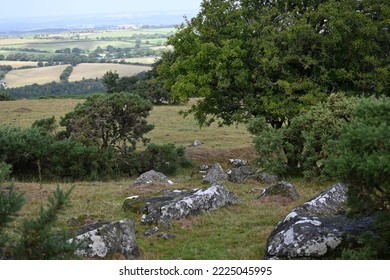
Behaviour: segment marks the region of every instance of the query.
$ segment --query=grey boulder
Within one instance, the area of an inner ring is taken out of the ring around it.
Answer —
[[[329,189],[321,193],[316,197],[292,210],[276,227],[271,234],[267,241],[266,248],[266,259],[324,259],[336,254],[338,249],[349,243],[355,243],[361,233],[371,227],[374,217],[367,217],[355,220],[347,218],[345,214],[346,188],[343,184],[336,184]]]
[[[299,199],[299,195],[297,191],[295,186],[288,182],[282,181],[279,182],[267,188],[261,193],[259,197],[271,196],[278,195],[289,198],[293,200]]]
[[[228,177],[219,163],[216,163],[208,169],[206,175],[204,175],[202,182],[205,183],[214,183],[219,181],[226,180]]]
[[[239,201],[235,194],[226,189],[222,183],[217,182],[205,189],[183,190],[164,191],[159,195],[148,198],[129,198],[125,200],[124,208],[132,210],[132,211],[144,213],[141,218],[141,222],[144,224],[161,224],[169,226],[171,220],[184,218],[190,215],[198,214],[204,211],[213,211],[226,205],[239,203]]]
[[[82,241],[82,246],[75,251],[75,254],[82,257],[91,258],[109,258],[117,254],[124,256],[127,259],[137,259],[139,256],[139,249],[136,242],[135,231],[135,227],[133,221],[129,219],[125,219],[117,222],[105,224],[97,228],[81,234],[75,237],[78,241]]]

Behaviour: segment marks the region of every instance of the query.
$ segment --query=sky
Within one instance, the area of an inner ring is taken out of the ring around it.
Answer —
[[[1,14],[2,18],[48,17],[72,15],[106,14],[122,13],[123,14],[129,13],[129,14],[145,12],[198,11],[202,0],[0,0]]]

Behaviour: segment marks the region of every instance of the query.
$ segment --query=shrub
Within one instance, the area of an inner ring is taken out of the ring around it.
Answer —
[[[113,167],[115,158],[112,149],[104,149],[94,146],[86,146],[74,140],[56,140],[54,136],[49,134],[41,128],[22,129],[14,128],[0,128],[0,160],[12,166],[14,175],[20,178],[38,178],[41,180],[53,180],[64,179],[73,181],[76,180],[100,180],[114,177],[115,172]]]
[[[185,148],[181,146],[177,147],[173,144],[165,144],[161,145],[153,144],[149,144],[145,150],[146,151],[132,153],[131,155],[124,160],[125,164],[121,168],[123,171],[128,170],[129,175],[138,175],[145,172],[152,170],[158,171],[163,173],[167,175],[175,175],[180,167],[189,167],[191,164],[190,160],[186,157],[185,152]]]
[[[257,119],[250,124],[248,128],[251,133],[256,135],[255,141],[255,146],[260,157],[259,162],[260,166],[266,170],[282,174],[287,173],[303,174],[307,178],[312,178],[321,175],[324,165],[324,160],[328,157],[328,152],[326,143],[330,140],[338,138],[343,124],[350,122],[353,117],[353,113],[359,101],[359,98],[348,98],[343,94],[332,94],[325,103],[320,103],[292,119],[289,124],[277,129],[273,128],[267,124],[265,120]]]
[[[348,185],[348,199],[349,205],[356,213],[368,213],[382,209],[388,209],[390,206],[390,98],[387,97],[378,99],[374,98],[363,99],[358,106],[353,121],[344,125],[342,129],[340,137],[336,140],[329,143],[333,147],[331,156],[326,163],[326,172],[339,179]]]
[[[362,99],[354,114],[354,119],[350,122],[343,125],[339,139],[329,142],[331,154],[325,165],[325,171],[331,176],[345,183],[347,187],[347,200],[351,215],[376,215],[376,221],[371,233],[366,233],[363,239],[365,247],[351,251],[345,251],[344,258],[375,258],[386,259],[390,258],[390,134],[390,97]]]
[[[15,100],[13,96],[9,94],[4,92],[0,92],[0,101],[11,101]],[[0,89],[1,91],[1,87]]]
[[[156,171],[161,172],[167,175],[175,175],[179,167],[188,165],[189,163],[188,159],[185,156],[185,150],[183,146],[178,148],[173,144],[168,144],[162,145],[150,144],[142,154],[142,166],[143,172],[148,171],[152,169]]]

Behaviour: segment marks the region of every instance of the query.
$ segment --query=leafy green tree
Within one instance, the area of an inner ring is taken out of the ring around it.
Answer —
[[[178,32],[167,41],[174,49],[164,54],[162,62],[158,68],[160,76],[175,97],[185,100],[194,96],[203,97],[187,113],[193,113],[200,124],[205,125],[217,121],[222,125],[229,125],[236,122],[244,122],[254,117],[262,117],[275,128],[280,128],[303,109],[322,101],[332,92],[343,91],[350,95],[373,94],[390,94],[390,66],[388,53],[390,53],[390,29],[389,25],[390,9],[386,0],[367,0],[363,1],[349,0],[298,1],[294,0],[281,1],[229,0],[211,0],[202,2],[199,14],[179,27]]]
[[[68,138],[75,139],[86,145],[100,146],[102,148],[113,148],[125,154],[135,150],[137,142],[141,141],[145,144],[150,140],[143,136],[153,129],[153,125],[148,124],[146,119],[152,107],[150,103],[136,94],[124,93],[113,93],[113,94],[102,96],[96,96],[88,98],[84,103],[77,106],[74,111],[70,112],[61,120],[60,124],[66,127],[66,133]]]

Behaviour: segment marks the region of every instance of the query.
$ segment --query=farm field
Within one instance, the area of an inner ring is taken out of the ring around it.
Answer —
[[[95,78],[101,78],[106,72],[110,71],[117,72],[121,76],[132,76],[143,71],[147,71],[151,69],[151,67],[145,66],[129,65],[121,64],[99,63],[100,64],[94,63],[83,63],[74,67],[73,71],[69,79],[70,82],[84,79]]]
[[[10,65],[14,68],[18,68],[27,66],[30,67],[36,67],[38,63],[34,61],[12,61],[2,60],[1,62],[0,60],[0,65]]]
[[[45,67],[26,69],[21,69],[13,70],[8,73],[3,80],[6,82],[9,87],[20,87],[28,85],[31,85],[35,83],[39,84],[43,84],[53,82],[53,81],[58,82],[60,81],[60,76],[63,71],[68,65],[59,65],[55,66]]]
[[[147,186],[133,186],[135,178],[123,178],[117,181],[75,182],[71,183],[59,182],[14,182],[15,188],[26,193],[27,201],[15,223],[20,223],[21,219],[34,217],[38,213],[41,206],[46,204],[46,199],[58,185],[65,190],[75,185],[71,198],[72,207],[66,211],[59,221],[61,228],[72,228],[70,221],[78,220],[84,223],[103,220],[114,221],[126,218],[132,218],[136,224],[137,240],[141,253],[140,259],[151,260],[193,259],[200,260],[220,259],[257,260],[264,258],[266,240],[277,223],[293,208],[330,186],[329,184],[320,185],[293,178],[284,178],[294,183],[301,195],[300,199],[293,202],[282,198],[257,199],[265,185],[253,180],[238,184],[226,182],[225,186],[240,198],[239,204],[173,222],[171,228],[161,229],[174,235],[174,239],[163,239],[156,236],[146,237],[143,233],[151,227],[140,224],[140,214],[126,212],[121,208],[125,198],[134,195],[150,195],[168,187],[155,185]],[[253,161],[256,157],[251,136],[246,130],[244,126],[220,127],[214,126],[200,129],[191,116],[183,118],[177,114],[180,110],[188,109],[191,103],[185,105],[175,106],[155,106],[149,118],[149,123],[155,124],[155,129],[148,135],[155,144],[173,143],[185,146],[188,155],[193,161],[193,166],[182,170],[171,179],[175,182],[174,189],[188,189],[209,187],[201,182],[201,174],[197,173],[198,165],[219,162],[227,169],[229,158],[246,158]],[[73,109],[74,106],[83,100],[61,99],[45,100],[22,100],[7,102],[0,102],[0,125],[8,125],[29,127],[34,120],[54,116],[58,118]],[[188,147],[195,138],[205,143],[199,147]]]
[[[64,49],[70,49],[77,48],[81,50],[83,55],[87,55],[99,47],[104,50],[110,46],[116,48],[145,49],[157,46],[164,46],[168,36],[172,35],[177,30],[172,27],[164,27],[160,28],[151,28],[123,29],[117,28],[97,30],[81,30],[58,33],[30,34],[13,38],[0,38],[0,55],[8,56],[14,53],[19,54],[24,52],[28,49],[27,54],[47,58]]]
[[[59,65],[57,66],[51,66],[27,69],[18,69],[10,71],[3,80],[10,88],[31,85],[35,83],[40,84],[46,84],[54,81],[59,83],[61,74],[68,65]],[[82,63],[75,67],[69,79],[70,82],[92,78],[101,78],[107,71],[117,71],[120,76],[131,76],[143,71],[151,70],[151,68],[147,66],[143,66],[123,64],[103,63]]]

